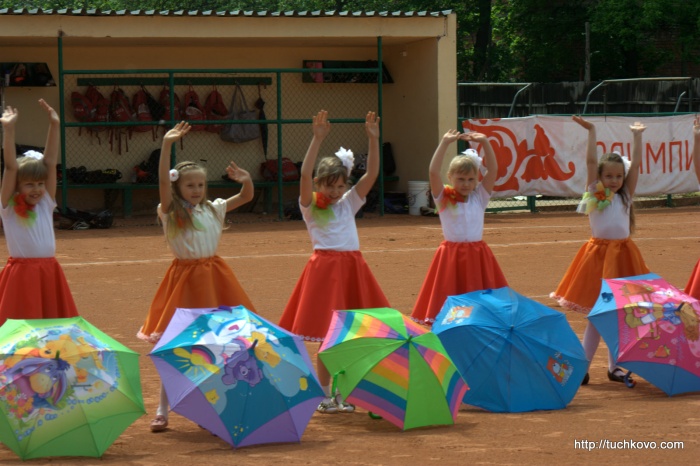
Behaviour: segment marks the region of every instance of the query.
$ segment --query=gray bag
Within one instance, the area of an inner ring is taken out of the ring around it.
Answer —
[[[220,138],[224,141],[228,142],[241,143],[260,138],[261,137],[260,126],[258,123],[247,124],[237,123],[224,124],[224,126],[220,133]],[[249,110],[240,85],[236,84],[231,103],[230,113],[226,116],[225,120],[237,120],[241,121],[252,120],[258,120],[258,115],[257,110]]]

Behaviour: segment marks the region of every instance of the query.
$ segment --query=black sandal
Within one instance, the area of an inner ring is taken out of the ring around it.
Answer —
[[[616,367],[612,372],[608,370],[608,378],[610,381],[624,383],[630,388],[635,387],[636,383],[631,377],[631,372],[625,373],[622,368]]]
[[[581,386],[587,385],[588,384],[590,379],[589,374],[590,373],[586,373],[581,383]]]

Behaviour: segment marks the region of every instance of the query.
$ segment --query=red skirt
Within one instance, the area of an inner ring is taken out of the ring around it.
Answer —
[[[41,319],[75,317],[78,313],[64,274],[60,265],[54,257],[44,258],[10,258],[0,274],[0,326],[8,319]]]
[[[438,248],[433,258],[412,312],[411,318],[422,323],[432,323],[441,310],[447,297],[453,295],[458,295],[478,290],[499,288],[509,286],[490,248],[484,241],[468,242],[457,242],[443,241]]]
[[[293,333],[309,341],[323,341],[331,321],[333,310],[347,310],[389,307],[389,303],[363,257],[360,251],[339,251],[315,250],[305,267],[283,312],[279,325]]]
[[[601,289],[602,279],[626,277],[650,273],[636,244],[629,238],[618,240],[611,240],[592,238],[582,246],[573,260],[557,288],[550,296],[558,301],[561,306],[577,312],[588,314],[597,300]]]
[[[686,286],[685,285],[684,292],[687,294],[695,298],[700,300],[700,260],[698,260]]]
[[[190,260],[174,259],[158,289],[149,309],[147,318],[137,335],[140,339],[155,343],[159,340],[177,308],[215,308],[221,306],[233,306],[242,305],[254,312],[255,310],[250,300],[242,288],[230,267],[218,255],[213,257]]]

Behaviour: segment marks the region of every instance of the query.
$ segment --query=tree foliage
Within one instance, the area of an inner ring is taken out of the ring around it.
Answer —
[[[451,10],[457,14],[458,27],[457,48],[458,77],[459,81],[480,81],[503,82],[516,81],[539,82],[571,81],[583,79],[586,62],[586,40],[590,42],[589,60],[592,80],[620,78],[688,73],[690,67],[700,65],[700,0],[465,0],[443,4],[428,0],[99,0],[0,0],[0,8],[85,9],[116,10],[177,10],[310,11],[324,10],[347,11],[432,11]],[[590,36],[586,38],[585,29],[587,21],[590,25]]]

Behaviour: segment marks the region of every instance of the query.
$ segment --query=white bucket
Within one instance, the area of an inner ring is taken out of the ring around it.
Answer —
[[[408,196],[409,215],[421,215],[420,211],[421,207],[429,207],[430,185],[429,181],[408,181],[408,191],[407,198]]]

